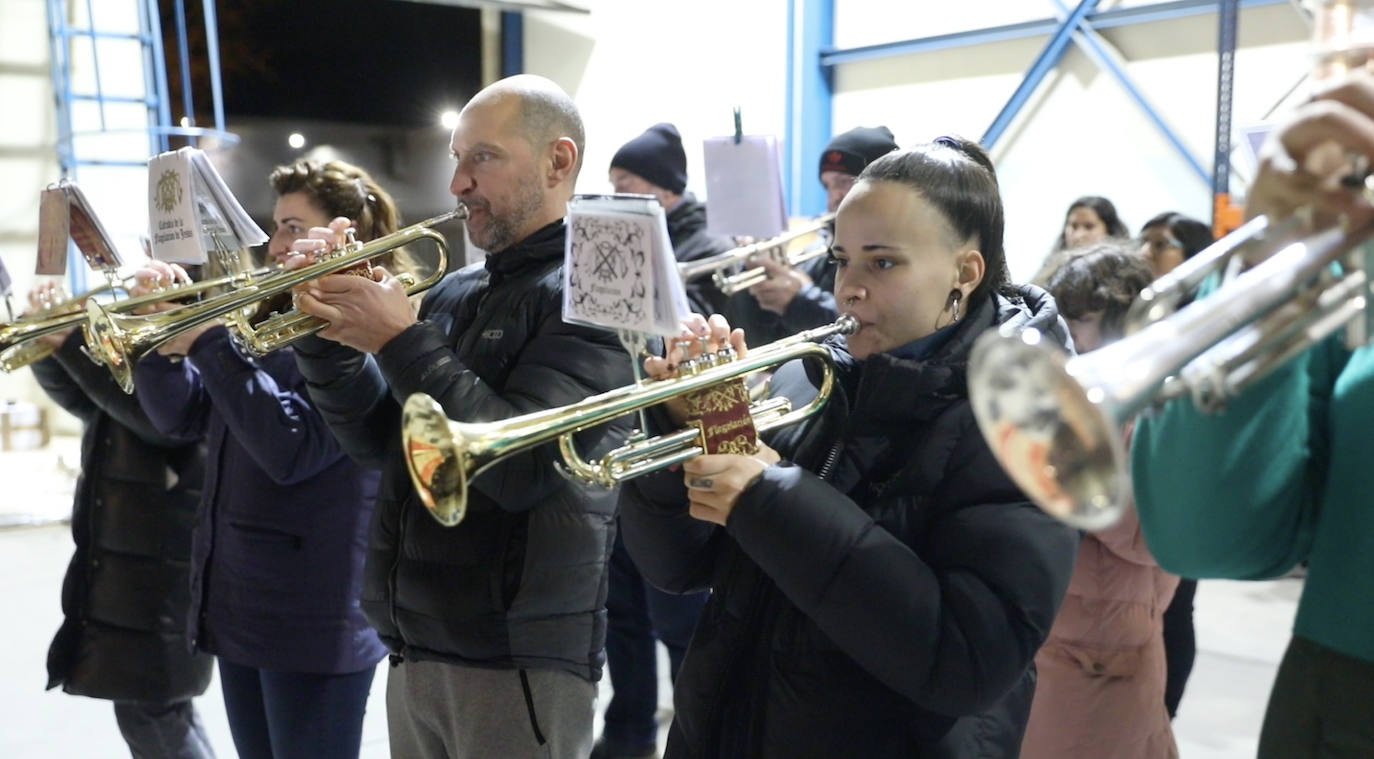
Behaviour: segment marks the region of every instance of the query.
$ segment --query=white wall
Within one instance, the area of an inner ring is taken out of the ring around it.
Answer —
[[[586,125],[587,147],[578,192],[608,192],[606,175],[615,150],[653,124],[669,120],[682,132],[688,160],[689,190],[704,198],[703,139],[733,133],[732,107],[740,106],[745,133],[782,135],[784,130],[787,23],[787,0],[703,0],[687,3],[658,0],[583,0],[592,12],[586,15],[550,12],[527,12],[524,24],[525,72],[547,76],[562,86],[576,100]]]
[[[1113,79],[1072,45],[1059,65],[1045,80],[992,151],[1002,185],[1007,215],[1007,251],[1014,278],[1030,276],[1057,235],[1068,203],[1084,193],[1111,197],[1132,232],[1157,212],[1175,209],[1210,221],[1211,192]],[[1048,40],[1047,36],[842,65],[837,69],[833,123],[837,132],[861,124],[886,124],[906,146],[950,132],[980,138]],[[1101,35],[1122,53],[1128,74],[1211,175],[1216,81],[1216,16],[1205,15],[1106,30]],[[1306,72],[1306,22],[1291,6],[1283,5],[1245,9],[1240,14],[1232,122],[1238,126],[1261,119]],[[987,0],[958,4],[958,13],[933,13],[933,3],[888,3],[881,0],[836,0],[836,45],[842,47],[872,44],[1049,17],[1054,5],[1044,0]],[[1239,150],[1234,160],[1246,174],[1232,177],[1231,194],[1242,194],[1250,168]]]
[[[38,190],[57,179],[58,171],[53,147],[55,131],[48,63],[48,39],[44,0],[6,0],[0,3],[0,100],[6,112],[0,123],[0,204],[0,256],[14,281],[12,301],[16,310],[21,309],[33,275],[37,236]],[[0,374],[0,400],[36,400],[41,394],[27,369],[11,375]],[[0,320],[8,316],[0,306]]]

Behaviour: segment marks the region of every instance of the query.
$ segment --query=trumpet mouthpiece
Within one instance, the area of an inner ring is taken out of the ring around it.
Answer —
[[[836,325],[838,334],[849,336],[856,334],[860,329],[861,325],[859,319],[852,314],[845,313],[837,318]]]

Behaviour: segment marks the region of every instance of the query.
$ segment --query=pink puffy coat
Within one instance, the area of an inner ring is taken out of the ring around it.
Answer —
[[[1159,569],[1147,548],[1133,507],[1116,526],[1083,537],[1068,592],[1046,641],[1035,657],[1038,681],[1021,753],[1022,759],[1173,759],[1178,755],[1164,701],[1166,671],[1161,620],[1178,583],[1178,577]]]

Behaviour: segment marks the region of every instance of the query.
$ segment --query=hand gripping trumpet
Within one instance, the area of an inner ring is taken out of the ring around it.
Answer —
[[[628,442],[593,462],[584,461],[575,448],[573,436],[577,432],[684,395],[800,359],[821,360],[824,378],[815,399],[795,411],[786,397],[752,403],[749,410],[758,433],[798,422],[819,411],[828,400],[833,384],[833,364],[828,349],[814,343],[834,334],[855,334],[860,324],[848,313],[833,323],[751,350],[743,359],[720,353],[685,367],[677,376],[640,382],[593,396],[578,403],[488,423],[451,422],[436,401],[424,393],[412,394],[403,406],[402,446],[412,480],[422,501],[439,523],[451,527],[461,522],[466,511],[468,486],[473,477],[505,458],[557,438],[566,474],[577,481],[608,487],[640,475],[656,471],[704,453],[701,430],[689,427],[666,435]]]
[[[1352,348],[1371,339],[1368,273],[1374,265],[1373,225],[1353,230],[1337,226],[1284,245],[1298,226],[1293,219],[1277,223],[1259,216],[1186,262],[1142,293],[1128,315],[1128,337],[1086,355],[1069,357],[1039,344],[1039,334],[1033,330],[1009,337],[991,331],[975,343],[969,366],[969,395],[977,421],[995,456],[1017,484],[1043,509],[1078,529],[1095,530],[1114,524],[1128,504],[1130,483],[1121,429],[1140,409],[1187,394],[1202,411],[1217,411],[1236,393],[1325,337],[1343,328]],[[1175,311],[1175,304],[1210,272],[1221,268],[1237,253],[1273,250],[1278,239],[1279,251],[1207,296]]]
[[[724,272],[732,266],[745,263],[755,256],[766,253],[776,256],[781,263],[794,267],[829,252],[830,243],[828,229],[836,214],[828,213],[778,236],[735,248],[706,258],[680,263],[679,272],[685,283],[710,273],[718,289],[727,296],[747,289],[767,279],[766,270],[761,266],[751,268],[729,276]],[[789,243],[810,234],[818,234],[820,238],[798,251],[778,253]]]
[[[326,327],[326,321],[293,311],[272,318],[254,327],[240,316],[244,311],[261,301],[292,290],[297,286],[317,278],[350,269],[388,252],[420,240],[430,240],[439,251],[439,259],[431,276],[407,287],[407,294],[419,293],[437,283],[446,271],[447,245],[442,235],[430,228],[450,220],[467,218],[467,207],[461,205],[456,209],[365,243],[353,242],[326,254],[317,262],[292,270],[274,270],[263,276],[238,275],[231,290],[169,311],[142,315],[117,313],[92,301],[87,303],[86,344],[93,358],[106,365],[126,392],[133,392],[132,368],[143,356],[170,338],[227,314],[239,343],[256,352],[272,351]]]

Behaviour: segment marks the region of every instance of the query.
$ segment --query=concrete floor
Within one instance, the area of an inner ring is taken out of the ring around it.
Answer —
[[[60,622],[59,590],[72,548],[69,527],[63,523],[41,523],[62,518],[69,512],[73,465],[80,459],[75,439],[59,437],[44,451],[0,453],[0,481],[7,483],[5,503],[0,503],[0,523],[37,525],[0,529],[0,597],[9,611],[3,624],[4,657],[0,659],[0,757],[7,759],[50,759],[54,758],[119,759],[129,756],[116,728],[109,703],[44,690],[46,649]],[[1196,599],[1199,656],[1174,727],[1183,759],[1248,759],[1253,756],[1267,695],[1290,632],[1301,580],[1285,579],[1253,583],[1203,581]],[[388,756],[383,698],[387,671],[384,662],[379,668],[363,730],[363,758],[378,759]],[[235,756],[217,682],[196,702],[220,757]],[[610,687],[603,677],[597,712],[604,708]],[[664,682],[660,703],[668,704],[668,687]]]

